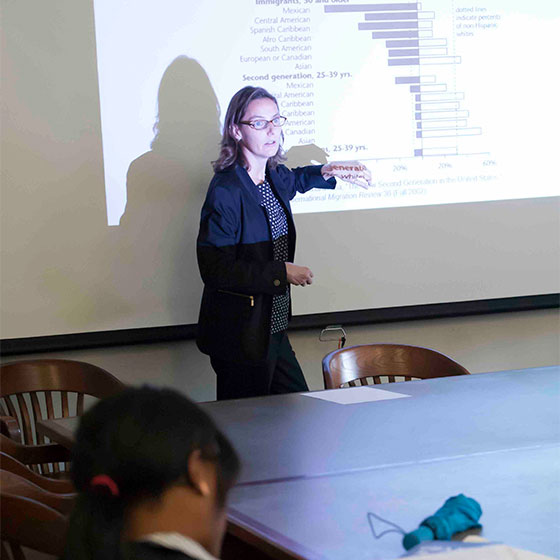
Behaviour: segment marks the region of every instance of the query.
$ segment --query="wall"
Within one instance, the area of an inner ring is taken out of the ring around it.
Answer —
[[[385,324],[347,327],[347,345],[381,342],[402,343],[430,347],[448,355],[474,373],[560,364],[559,336],[560,326],[558,310],[540,310],[479,316]],[[215,396],[215,377],[207,358],[198,351],[193,340],[169,343],[94,349],[10,357],[3,361],[12,361],[30,358],[55,357],[88,361],[109,370],[125,382],[133,384],[146,383],[171,386],[185,392],[197,401],[213,400]],[[311,390],[322,389],[321,361],[324,355],[336,348],[336,342],[319,342],[319,330],[293,331],[291,340]]]
[[[98,81],[93,2],[16,0],[2,2],[2,59],[0,148],[2,193],[0,227],[1,245],[0,326],[3,339],[192,323],[197,320],[201,288],[194,251],[201,205],[211,174],[210,160],[215,157],[219,136],[219,118],[214,92],[240,87],[242,83],[222,86],[223,75],[209,77],[187,45],[169,55],[154,53],[141,65],[142,73],[158,76],[149,93],[128,96],[133,120],[145,118],[146,144],[132,147],[118,180],[130,195],[122,222],[118,227],[107,227]],[[560,213],[557,199],[520,200],[376,210],[297,215],[298,243],[297,263],[309,266],[315,274],[314,290],[293,290],[295,314],[461,301],[558,292],[560,273]],[[135,14],[135,2],[108,2],[101,3],[117,12],[119,7],[132,15],[125,28],[116,27],[112,37],[121,40],[121,57],[132,46],[127,39],[145,29]],[[159,131],[172,127],[159,149],[147,150],[157,111]],[[138,62],[133,55],[128,64],[114,69],[120,80]],[[170,12],[155,2],[143,2],[166,19]],[[526,159],[534,184],[542,182],[531,159]],[[129,144],[108,133],[104,146]],[[545,132],[555,128],[533,119]],[[522,128],[525,137],[534,137],[533,129]]]

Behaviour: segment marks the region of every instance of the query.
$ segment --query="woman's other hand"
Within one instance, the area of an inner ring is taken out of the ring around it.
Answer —
[[[304,286],[312,284],[313,274],[311,270],[307,267],[303,266],[299,266],[292,263],[285,262],[287,277],[288,282],[293,285]]]
[[[332,177],[334,177],[357,185],[366,189],[371,185],[371,173],[366,166],[357,161],[341,161],[339,162],[333,162],[323,165],[321,172],[326,181],[327,180]]]

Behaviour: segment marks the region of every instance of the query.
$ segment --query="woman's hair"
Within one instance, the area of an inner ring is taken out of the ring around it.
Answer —
[[[236,452],[208,415],[186,397],[171,389],[161,389],[145,386],[140,388],[130,388],[114,396],[99,402],[82,417],[72,451],[71,477],[78,492],[78,497],[71,517],[64,560],[120,560],[120,544],[125,512],[129,507],[147,499],[156,499],[170,486],[178,483],[193,486],[189,478],[188,463],[191,453],[199,449],[202,458],[216,464],[218,506],[223,507],[228,492],[235,482],[240,466]],[[110,484],[92,485],[93,477],[109,477]]]
[[[253,100],[262,99],[271,99],[278,107],[278,103],[275,97],[263,88],[250,86],[246,86],[240,90],[232,97],[227,110],[224,123],[220,154],[217,160],[211,162],[215,172],[220,172],[237,162],[244,163],[242,153],[238,142],[234,137],[232,133],[232,125],[239,125],[249,105]],[[269,165],[273,168],[286,160],[282,146],[280,145],[277,153],[269,159]],[[281,138],[283,142],[284,137],[282,132]]]

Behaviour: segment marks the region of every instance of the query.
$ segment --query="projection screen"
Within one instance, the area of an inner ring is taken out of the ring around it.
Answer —
[[[223,117],[232,94],[245,85],[263,86],[278,98],[280,111],[288,120],[284,133],[289,167],[340,160],[359,160],[371,169],[374,184],[367,190],[340,181],[335,191],[312,191],[292,201],[298,233],[297,263],[309,266],[316,276],[313,287],[292,290],[295,315],[546,294],[559,292],[559,176],[556,164],[559,81],[555,58],[559,46],[560,8],[553,2],[427,0],[421,3],[367,3],[348,0],[239,0],[235,2],[180,0],[96,0],[86,8],[65,3],[53,9],[38,8],[38,21],[30,22],[23,6],[5,8],[7,78],[3,90],[12,102],[3,132],[4,153],[12,156],[2,171],[10,213],[3,228],[3,338],[10,338],[196,323],[202,286],[196,264],[195,245],[200,209],[217,155]],[[34,212],[40,219],[21,220]]]

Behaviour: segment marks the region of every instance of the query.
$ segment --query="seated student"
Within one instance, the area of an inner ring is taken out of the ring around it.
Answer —
[[[72,479],[79,494],[70,521],[64,560],[186,560],[212,560],[219,555],[226,525],[226,498],[239,473],[239,462],[236,452],[208,415],[187,398],[172,390],[144,387],[128,389],[117,395],[99,402],[82,417],[72,452]]]

